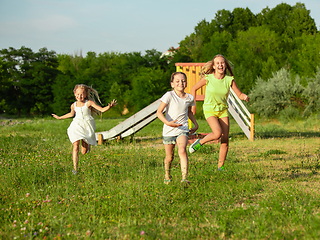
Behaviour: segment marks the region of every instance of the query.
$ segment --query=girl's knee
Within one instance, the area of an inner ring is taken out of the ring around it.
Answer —
[[[211,137],[209,140],[212,141],[212,140],[216,140],[221,139],[222,135],[221,131],[214,131],[216,132],[212,132]]]
[[[166,155],[165,160],[166,163],[171,163],[173,161],[174,157],[173,155],[168,155],[170,156]]]
[[[218,130],[214,133],[215,135],[215,139],[220,139],[222,136],[222,131],[220,129]]]
[[[179,148],[178,151],[179,156],[181,156],[184,155],[182,156],[187,155],[187,153],[186,148]]]

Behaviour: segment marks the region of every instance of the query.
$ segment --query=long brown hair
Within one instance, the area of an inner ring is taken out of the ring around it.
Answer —
[[[229,75],[232,76],[234,76],[232,69],[233,64],[222,55],[220,54],[218,54],[214,56],[212,60],[207,62],[202,68],[200,72],[200,78],[204,77],[206,75],[211,74],[215,72],[215,69],[213,67],[215,58],[220,57],[222,57],[224,59],[226,66],[225,73],[227,76],[227,71],[229,71]]]
[[[97,90],[93,89],[92,86],[88,86],[84,84],[76,84],[73,90],[74,94],[78,88],[83,89],[86,93],[86,100],[90,100],[96,103],[97,105],[96,99],[102,104],[99,97]],[[91,110],[93,116],[95,115],[99,115],[100,113],[101,112],[93,108]]]

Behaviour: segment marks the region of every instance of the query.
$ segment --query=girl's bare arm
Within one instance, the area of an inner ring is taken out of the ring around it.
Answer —
[[[75,113],[74,108],[74,104],[72,104],[71,107],[71,111],[68,113],[62,116],[57,116],[56,114],[52,114],[53,117],[59,120],[65,119],[69,118],[74,117]]]
[[[118,104],[117,102],[118,101],[114,99],[110,102],[112,103],[108,103],[108,106],[104,107],[102,107],[98,105],[94,102],[90,100],[87,102],[87,106],[90,107],[92,107],[101,112],[102,112],[102,113],[107,111],[112,107]]]
[[[239,88],[238,88],[236,83],[235,80],[232,80],[231,86],[233,90],[239,98],[241,100],[243,100],[248,102],[249,101],[249,97],[245,94],[241,92]]]

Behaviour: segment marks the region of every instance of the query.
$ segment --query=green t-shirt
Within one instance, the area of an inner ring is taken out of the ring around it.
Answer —
[[[229,108],[228,107],[227,100],[232,81],[235,78],[232,76],[226,76],[222,79],[216,79],[213,74],[210,74],[205,77],[207,81],[203,109],[206,112],[218,111],[222,111]]]

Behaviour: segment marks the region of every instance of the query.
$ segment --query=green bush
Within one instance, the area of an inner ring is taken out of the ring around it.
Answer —
[[[320,67],[318,67],[318,70],[316,75],[314,79],[310,81],[309,81],[308,85],[303,92],[302,96],[303,95],[307,101],[307,105],[305,109],[304,108],[303,116],[310,116],[312,113],[317,112],[320,107]]]
[[[301,97],[304,90],[303,86],[300,83],[300,79],[297,75],[294,79],[288,70],[282,69],[277,72],[273,74],[272,78],[265,81],[261,78],[258,78],[256,84],[249,95],[252,103],[251,107],[253,111],[259,115],[265,117],[273,117],[277,115],[286,108],[291,107],[287,110],[283,113],[285,115],[290,112],[292,115],[293,109],[303,107],[301,104]]]
[[[301,118],[301,111],[298,109],[292,106],[290,106],[282,110],[279,114],[279,120],[282,122],[286,122],[290,120],[299,120],[297,119]]]

